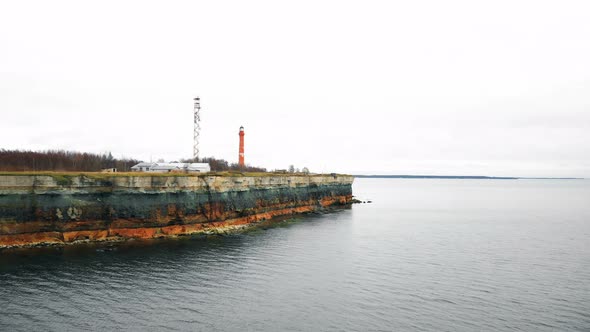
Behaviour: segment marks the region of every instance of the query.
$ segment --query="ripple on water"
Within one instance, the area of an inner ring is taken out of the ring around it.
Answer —
[[[548,185],[542,181],[483,181],[371,180],[357,179],[354,194],[370,196],[374,203],[331,214],[299,217],[274,227],[221,238],[164,240],[82,248],[54,249],[16,257],[0,256],[0,331],[50,330],[225,331],[245,330],[268,331],[392,331],[471,331],[478,330],[501,331],[573,331],[590,330],[590,222],[590,206],[572,197],[590,197],[590,187],[588,182],[564,182],[559,185]]]

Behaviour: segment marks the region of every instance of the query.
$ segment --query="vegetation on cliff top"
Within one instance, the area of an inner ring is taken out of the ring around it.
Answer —
[[[187,163],[199,162],[202,163],[208,163],[210,166],[212,171],[221,172],[233,171],[244,172],[267,172],[266,168],[253,166],[249,165],[241,166],[237,163],[230,163],[223,159],[218,159],[214,157],[203,157],[205,158],[191,159],[181,159],[180,162]]]
[[[99,154],[85,153],[61,150],[36,151],[12,150],[0,149],[0,171],[36,172],[40,171],[63,172],[98,172],[104,169],[114,168],[122,172],[127,172],[140,161],[132,158],[124,158],[118,159],[113,157],[111,153]],[[219,159],[212,157],[205,157],[197,160],[191,159],[182,159],[179,161],[188,163],[197,162],[208,163],[213,171],[225,172],[229,171],[252,172],[266,172],[265,168],[247,165],[242,167],[236,163],[230,163],[223,159]]]
[[[71,178],[80,176],[98,180],[102,179],[107,180],[114,177],[261,177],[284,176],[310,177],[319,176],[342,176],[345,174],[315,174],[295,173],[273,172],[238,172],[234,171],[201,173],[162,173],[140,172],[122,172],[112,173],[90,172],[57,172],[41,171],[35,172],[27,171],[23,172],[15,171],[0,171],[0,176],[49,176],[54,178],[60,184],[67,184],[71,183]]]
[[[194,159],[180,159],[180,162],[187,163],[197,162],[208,163],[213,171],[205,175],[201,174],[171,173],[143,173],[139,172],[129,173],[132,167],[141,161],[130,158],[115,159],[111,153],[99,154],[85,153],[60,150],[34,151],[0,149],[0,174],[21,175],[48,175],[53,177],[60,183],[66,184],[71,182],[69,178],[80,175],[102,179],[114,176],[170,176],[271,176],[275,175],[308,176],[310,172],[306,166],[300,170],[292,165],[286,170],[277,170],[269,172],[264,168],[247,165],[242,167],[236,163],[230,163],[226,160],[209,157]],[[101,171],[114,168],[120,172],[114,173],[100,173]]]
[[[10,150],[0,149],[0,171],[64,171],[68,172],[75,171],[97,171],[108,168],[115,168],[127,171],[140,161],[130,158],[124,158],[118,159],[113,157],[111,153],[99,154],[85,153],[61,150],[36,151]]]

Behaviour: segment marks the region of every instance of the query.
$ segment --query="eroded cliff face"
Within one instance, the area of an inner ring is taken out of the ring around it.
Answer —
[[[290,176],[286,175],[256,176],[118,176],[95,178],[82,175],[67,177],[20,175],[0,175],[0,247],[25,246],[45,244],[63,244],[84,241],[114,241],[135,238],[152,238],[200,233],[215,233],[239,228],[278,216],[313,211],[328,206],[349,204],[352,199],[352,177],[340,175],[312,176]]]

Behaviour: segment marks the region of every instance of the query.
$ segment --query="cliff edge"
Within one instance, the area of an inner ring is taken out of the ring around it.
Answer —
[[[59,174],[42,175],[22,174],[0,174],[0,248],[26,246],[75,243],[85,241],[118,241],[134,238],[148,238],[169,237],[199,233],[215,233],[244,227],[278,216],[314,211],[328,206],[351,204],[353,176],[343,175],[313,175],[309,176],[268,174],[263,176],[235,175],[230,176],[213,174],[207,175],[135,175]]]

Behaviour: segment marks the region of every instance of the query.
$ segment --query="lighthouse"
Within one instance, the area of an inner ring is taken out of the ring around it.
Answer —
[[[240,137],[239,144],[239,165],[240,167],[244,167],[245,166],[244,157],[244,135],[245,135],[243,126],[240,127],[239,136]]]

